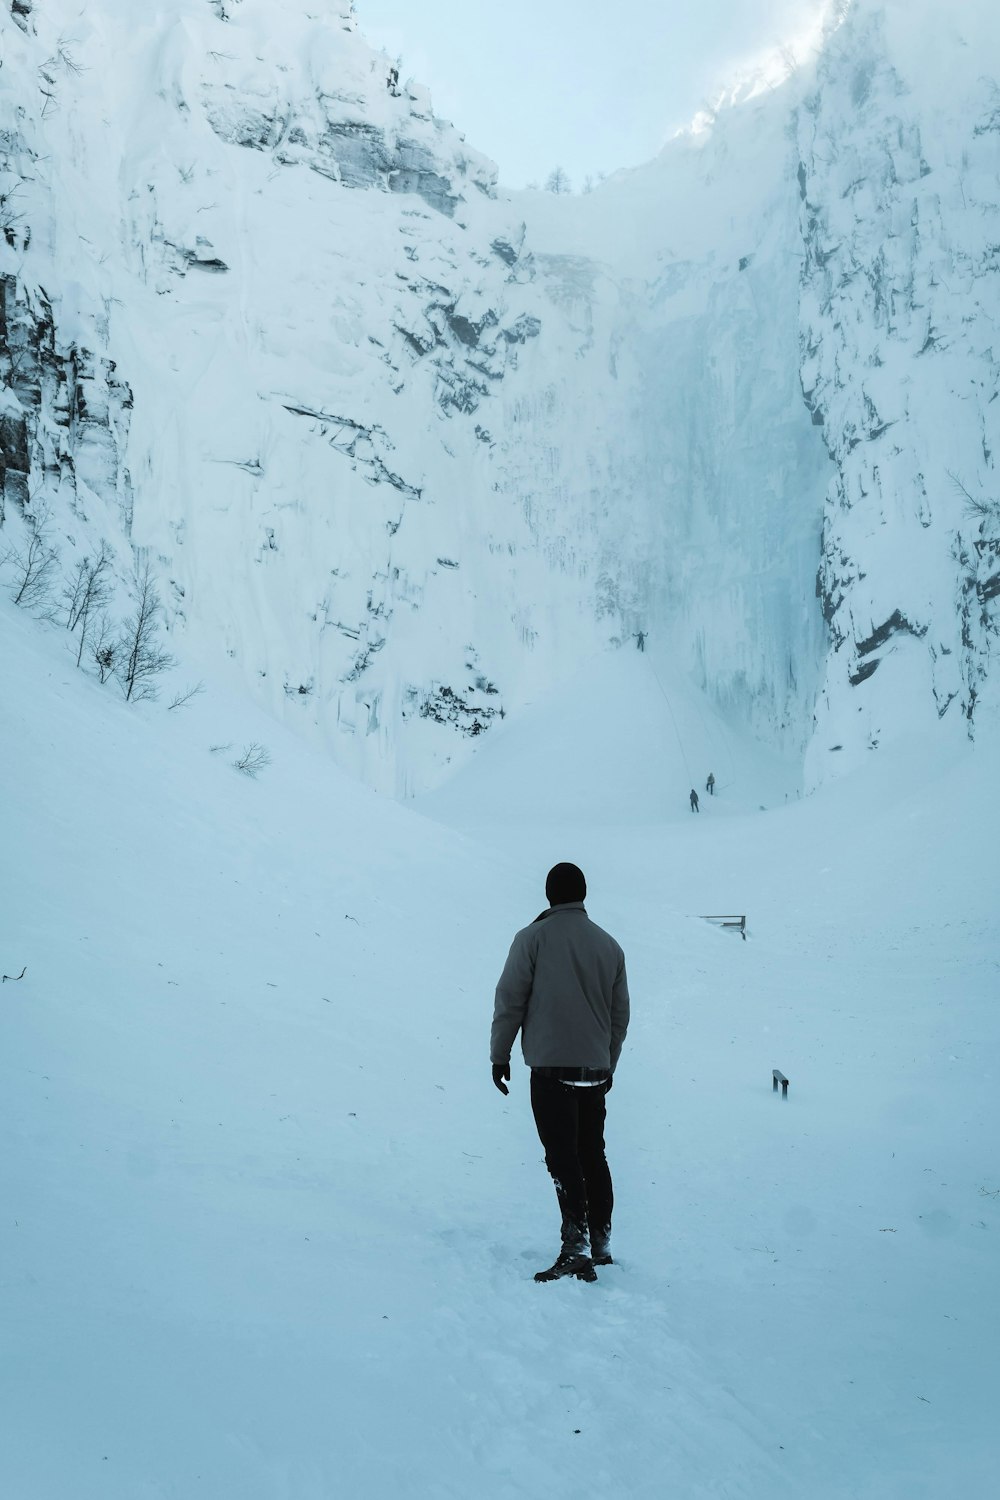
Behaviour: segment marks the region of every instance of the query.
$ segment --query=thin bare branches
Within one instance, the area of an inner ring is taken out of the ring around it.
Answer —
[[[157,638],[162,607],[148,561],[138,575],[135,612],[126,622],[121,643],[121,678],[126,701],[153,698],[157,695],[153,679],[174,664],[174,658],[159,646]]]
[[[195,698],[205,692],[205,685],[202,680],[181,692],[177,693],[168,705],[167,712],[187,705]]]
[[[984,496],[975,496],[971,493],[954,472],[947,470],[948,475],[956,489],[966,499],[968,512],[981,520],[997,516],[1000,512],[1000,503],[995,499]]]
[[[256,742],[251,742],[233,763],[234,768],[252,779],[256,779],[257,775],[271,763],[271,756],[264,746]]]
[[[16,605],[28,609],[44,609],[50,604],[54,569],[58,560],[58,554],[50,544],[46,525],[47,517],[43,514],[33,524],[30,538],[25,549],[10,548],[1,561],[11,567],[13,575],[11,598]]]
[[[91,640],[91,655],[99,674],[99,680],[102,684],[113,674],[119,654],[119,644],[115,638],[111,620],[107,614],[103,614],[96,623]]]
[[[80,634],[76,664],[80,666],[85,647],[89,640],[97,615],[107,604],[111,591],[110,571],[112,555],[103,539],[96,558],[85,557],[78,562],[75,570],[65,584],[62,597],[67,613],[66,626],[72,632],[79,629]]]

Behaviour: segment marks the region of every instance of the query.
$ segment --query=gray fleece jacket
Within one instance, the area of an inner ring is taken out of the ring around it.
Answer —
[[[491,1038],[491,1063],[507,1064],[516,1035],[521,1030],[523,1056],[530,1067],[578,1067],[615,1070],[629,1022],[629,1000],[624,955],[616,940],[590,920],[582,902],[553,906],[515,936],[497,988]]]

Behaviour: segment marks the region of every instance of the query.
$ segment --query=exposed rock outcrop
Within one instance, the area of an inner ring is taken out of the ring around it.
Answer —
[[[113,360],[71,342],[60,343],[51,303],[41,288],[31,289],[10,273],[0,276],[0,378],[4,386],[0,418],[0,498],[3,510],[12,503],[24,513],[43,500],[46,505],[65,503],[70,512],[85,519],[89,500],[115,498],[121,530],[128,534],[132,511],[131,481],[125,460],[132,400],[128,385],[120,380]]]
[[[896,652],[912,653],[912,667],[942,717],[950,710],[972,727],[999,624],[991,568],[996,543],[998,480],[994,455],[1000,440],[996,231],[1000,221],[1000,196],[995,169],[995,80],[970,74],[958,98],[947,70],[957,55],[930,45],[907,55],[908,74],[894,61],[893,14],[866,5],[853,8],[800,111],[800,187],[803,248],[801,373],[804,396],[836,466],[825,512],[817,589],[833,642],[821,702],[820,743],[854,737],[855,749],[903,730],[913,706],[909,696],[879,693],[875,670]],[[849,700],[863,686],[860,717]]]

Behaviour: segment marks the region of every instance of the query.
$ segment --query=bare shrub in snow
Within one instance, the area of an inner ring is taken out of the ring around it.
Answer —
[[[0,190],[0,233],[11,248],[15,247],[20,229],[24,221],[24,215],[17,208],[13,200],[23,186],[23,181],[17,180],[10,187]]]
[[[76,666],[80,666],[83,654],[99,612],[103,610],[109,599],[111,590],[110,569],[112,555],[103,540],[96,558],[86,557],[79,561],[64,586],[62,597],[67,613],[66,626],[71,631],[80,631]]]
[[[271,756],[264,746],[256,742],[251,742],[233,763],[234,768],[253,779],[271,763]]]
[[[127,701],[156,698],[154,679],[173,664],[173,657],[159,646],[158,637],[162,607],[148,561],[138,575],[135,611],[126,622],[118,653],[118,670]]]
[[[58,554],[50,544],[47,531],[46,518],[43,514],[32,523],[32,532],[25,549],[9,548],[2,560],[12,571],[11,597],[14,603],[23,608],[47,612],[51,604],[54,573],[58,560]]]
[[[205,691],[205,685],[202,680],[194,685],[176,694],[168,706],[169,711],[185,706]]]
[[[58,79],[60,73],[66,76],[79,77],[84,71],[72,51],[75,41],[65,36],[60,36],[54,53],[39,66],[38,73],[41,80],[39,90],[46,101],[42,109],[42,118],[58,109]]]
[[[91,638],[91,654],[99,673],[99,682],[104,683],[114,670],[118,654],[118,643],[115,637],[110,618],[104,613],[95,625]]]
[[[984,495],[974,496],[956,474],[948,470],[948,476],[951,480],[956,491],[965,499],[967,513],[971,518],[981,521],[1000,519],[1000,502],[993,498]]]

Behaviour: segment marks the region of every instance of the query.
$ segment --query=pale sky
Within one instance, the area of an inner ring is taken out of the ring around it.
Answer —
[[[688,123],[702,105],[747,59],[799,35],[817,15],[822,0],[556,0],[355,0],[359,27],[371,42],[402,58],[402,78],[413,77],[431,88],[437,115],[452,120],[472,145],[498,161],[502,181],[512,187],[543,180],[555,165],[562,165],[579,188],[585,175],[636,165],[654,155],[674,130]]]

